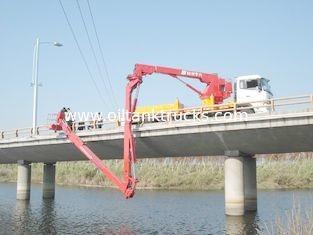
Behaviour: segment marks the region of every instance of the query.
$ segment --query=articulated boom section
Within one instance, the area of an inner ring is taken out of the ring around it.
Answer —
[[[221,78],[219,78],[217,74],[210,74],[185,70],[166,67],[140,64],[136,64],[134,69],[133,74],[128,75],[127,79],[129,80],[126,89],[126,94],[125,107],[126,113],[124,131],[124,174],[127,179],[128,176],[132,183],[134,180],[131,173],[134,175],[134,164],[136,160],[136,146],[134,137],[132,129],[132,118],[133,114],[136,109],[137,102],[139,90],[140,86],[143,81],[143,77],[155,73],[168,75],[173,77],[184,83],[187,87],[199,94],[201,99],[205,99],[213,96],[215,104],[222,103],[224,99],[228,98],[232,92],[232,84],[229,82]],[[185,77],[190,78],[197,79],[201,82],[206,84],[206,87],[203,92],[199,91],[191,85],[180,79],[179,77]],[[136,90],[135,96],[133,99],[132,95],[134,90]]]
[[[90,148],[72,131],[71,127],[69,127],[65,121],[65,116],[64,112],[59,112],[57,119],[57,124],[53,124],[50,129],[57,130],[63,130],[67,136],[70,141],[74,144],[76,148],[88,158],[108,179],[116,185],[126,198],[131,198],[134,194],[135,187],[136,183],[136,179],[132,177],[131,173],[126,170],[124,171],[124,175],[125,181],[120,180],[120,179],[105,166],[100,158],[96,156]]]
[[[189,88],[199,94],[200,98],[204,99],[208,98],[213,95],[215,104],[220,104],[231,95],[232,91],[232,83],[220,77],[216,74],[211,74],[199,72],[185,70],[181,69],[158,66],[139,64],[135,65],[134,73],[128,77],[136,77],[141,80],[143,76],[150,75],[154,73],[163,74],[171,76],[177,79],[185,84]],[[202,83],[206,84],[205,90],[200,91],[191,85],[184,81],[178,77],[184,77],[188,78],[197,79]]]
[[[72,130],[67,124],[65,120],[65,114],[62,110],[58,115],[57,120],[57,124],[53,124],[50,128],[56,131],[63,130],[78,150],[84,154],[96,167],[102,171],[104,175],[116,185],[125,196],[127,198],[133,197],[137,180],[135,176],[136,146],[132,128],[132,118],[133,114],[136,109],[137,102],[140,84],[142,83],[143,77],[155,73],[168,75],[173,77],[184,83],[189,88],[195,92],[198,93],[201,99],[205,99],[213,97],[214,103],[218,104],[231,95],[232,91],[232,84],[224,79],[219,78],[217,74],[210,74],[179,69],[157,66],[138,64],[136,64],[133,73],[126,77],[129,81],[126,87],[126,95],[125,106],[126,114],[124,128],[124,151],[123,155],[124,159],[124,181],[122,181],[110,171],[92,151]],[[179,78],[182,77],[197,79],[206,85],[205,91],[201,91]],[[133,91],[136,90],[135,96],[133,99]]]

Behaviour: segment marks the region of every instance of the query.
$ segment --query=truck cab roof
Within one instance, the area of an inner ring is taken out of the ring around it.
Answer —
[[[259,75],[243,75],[245,76],[240,76],[236,77],[236,80],[247,80],[256,79],[260,79],[263,77]]]

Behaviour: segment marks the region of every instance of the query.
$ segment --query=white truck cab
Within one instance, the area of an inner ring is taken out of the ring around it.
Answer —
[[[264,102],[272,98],[273,96],[269,83],[269,80],[260,76],[261,75],[248,75],[244,76],[240,76],[236,78],[236,81],[234,86],[235,88],[235,102],[240,103],[246,103],[254,102],[256,103],[252,103],[251,106],[259,106],[264,104]],[[267,112],[270,110],[266,107],[261,107],[259,108],[253,108],[255,113],[260,113]],[[256,102],[254,101],[259,101],[261,102]]]

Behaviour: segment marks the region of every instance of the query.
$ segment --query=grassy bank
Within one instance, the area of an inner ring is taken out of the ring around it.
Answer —
[[[181,159],[152,159],[140,160],[137,165],[137,175],[140,181],[138,186],[142,188],[176,189],[191,190],[199,190],[222,189],[224,184],[224,170],[223,161],[209,158],[186,158]],[[258,188],[265,189],[290,188],[313,188],[313,159],[304,159],[300,158],[295,160],[266,160],[258,161],[257,172]],[[107,181],[103,175],[88,162],[66,162],[62,163],[57,163],[56,169],[56,183],[64,185],[81,185],[104,186],[111,186],[111,183]],[[0,165],[0,181],[5,182],[12,182],[16,181],[17,168],[16,164],[12,165]],[[32,181],[38,183],[42,182],[42,164],[32,164]],[[118,160],[110,160],[105,162],[112,171],[120,175],[122,171],[122,161]]]
[[[313,208],[302,208],[300,204],[299,203],[295,203],[292,209],[286,211],[284,215],[276,216],[276,219],[270,224],[265,224],[266,230],[266,234],[289,235],[312,235],[313,233]]]

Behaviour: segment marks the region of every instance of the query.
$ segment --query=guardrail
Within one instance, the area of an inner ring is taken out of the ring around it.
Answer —
[[[33,128],[22,128],[5,131],[0,131],[0,141],[3,140],[17,138],[41,136],[53,135],[56,132],[50,129],[50,125],[41,125],[36,128],[35,133],[33,132]],[[88,130],[92,130],[111,129],[115,129],[120,124],[116,121],[117,122],[101,121],[85,121],[83,122],[73,122],[71,126],[75,132],[78,132]]]
[[[155,118],[165,113],[170,117],[171,117],[180,113],[188,113],[191,115],[200,115],[204,113],[209,116],[218,112],[224,113],[227,112],[235,113],[242,112],[250,112],[255,109],[260,109],[262,108],[267,110],[263,115],[269,115],[281,113],[296,112],[313,112],[313,94],[310,95],[306,95],[271,99],[266,101],[262,100],[258,100],[247,103],[230,103],[215,105],[208,107],[190,107],[168,112],[158,113],[154,113]],[[31,128],[21,128],[5,131],[0,131],[0,141],[8,139],[50,135],[53,135],[55,132],[49,129],[49,125],[41,125],[34,130]],[[78,132],[94,130],[104,130],[114,129],[123,125],[123,122],[119,120],[113,120],[109,121],[103,120],[90,120],[88,121],[76,121],[72,123],[72,127],[75,132]],[[140,122],[135,123],[143,126],[146,122],[146,118],[149,114],[142,114]],[[56,114],[49,116],[51,122],[55,121]],[[286,109],[288,107],[296,107],[297,109],[293,111]]]

